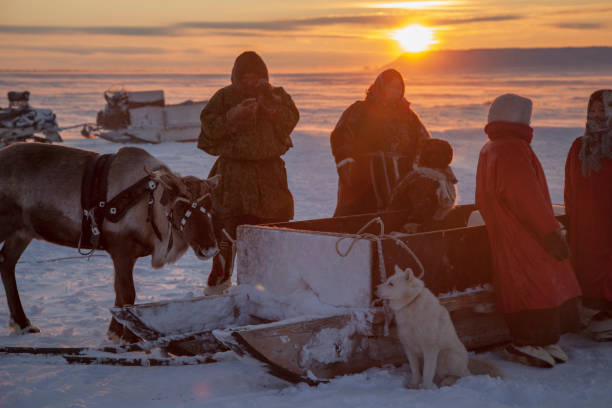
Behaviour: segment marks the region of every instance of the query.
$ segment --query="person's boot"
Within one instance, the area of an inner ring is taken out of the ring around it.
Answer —
[[[557,344],[549,344],[551,345],[544,346],[544,348],[553,358],[556,364],[566,363],[569,359],[567,355],[561,347]]]
[[[597,341],[612,341],[612,314],[607,311],[601,311],[593,316],[587,326],[586,331],[588,335],[592,338]]]
[[[545,368],[551,368],[555,366],[555,360],[543,347],[526,345],[524,346],[520,346],[513,344],[509,344],[504,350],[505,354],[504,356],[507,360],[520,363],[526,365]]]
[[[211,271],[209,275],[207,285],[203,291],[206,296],[223,294],[225,290],[231,286],[231,277],[233,269],[233,248],[231,242],[225,241],[221,241],[219,245],[220,249],[219,253],[213,258],[213,263]]]

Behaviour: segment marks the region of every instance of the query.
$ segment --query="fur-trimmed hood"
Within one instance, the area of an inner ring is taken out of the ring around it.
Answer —
[[[231,75],[231,81],[234,86],[239,86],[238,79],[248,73],[254,73],[259,78],[269,81],[268,69],[264,61],[258,54],[253,51],[245,51],[236,58]]]

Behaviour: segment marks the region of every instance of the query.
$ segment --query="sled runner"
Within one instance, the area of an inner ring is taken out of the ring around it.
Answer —
[[[166,105],[163,90],[133,92],[122,89],[118,90],[108,89],[104,94],[107,104],[104,109],[97,113],[96,127],[85,125],[81,132],[84,137],[97,137],[119,143],[158,143],[171,141],[182,142],[198,140],[200,128],[200,114],[205,105],[205,102],[186,101],[180,104]]]

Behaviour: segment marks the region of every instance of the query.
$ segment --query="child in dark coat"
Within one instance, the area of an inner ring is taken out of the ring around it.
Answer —
[[[417,164],[401,181],[394,190],[387,210],[409,210],[404,227],[410,233],[420,230],[425,230],[435,222],[444,219],[454,206],[457,198],[456,184],[457,180],[450,166],[453,156],[453,150],[450,144],[445,140],[432,138],[423,141]]]

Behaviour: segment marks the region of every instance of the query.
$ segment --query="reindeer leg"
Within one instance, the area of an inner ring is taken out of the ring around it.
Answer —
[[[115,307],[121,307],[127,305],[133,305],[136,297],[133,279],[133,269],[137,258],[127,255],[119,255],[111,254],[113,261],[115,271],[114,280],[114,287],[116,296],[115,301]],[[112,317],[108,330],[110,336],[116,336],[125,341],[132,342],[138,341],[138,337],[134,335],[131,331],[123,326]]]
[[[18,260],[30,242],[30,238],[19,237],[18,234],[13,234],[4,241],[4,245],[0,251],[0,272],[6,295],[11,317],[11,321],[8,326],[22,333],[33,333],[41,331],[36,327],[31,325],[24,312],[19,295],[15,275],[15,267]]]

